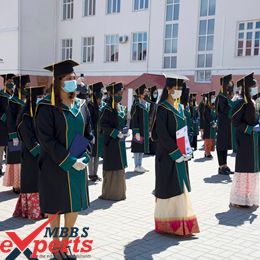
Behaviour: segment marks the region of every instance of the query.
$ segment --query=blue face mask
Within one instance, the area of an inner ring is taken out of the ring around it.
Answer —
[[[77,81],[75,80],[70,80],[68,81],[64,81],[64,85],[63,90],[68,93],[75,92],[77,88]]]

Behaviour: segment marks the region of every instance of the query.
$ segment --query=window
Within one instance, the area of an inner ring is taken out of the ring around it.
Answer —
[[[120,13],[120,4],[121,4],[120,0],[107,0],[107,14],[116,13]]]
[[[206,16],[213,16],[215,15],[216,1],[217,0],[201,0],[200,13],[200,15],[201,17]]]
[[[214,19],[216,8],[216,0],[201,0],[200,10],[199,31],[198,39],[197,62],[196,66],[198,69],[196,72],[196,82],[211,82],[211,72],[210,68],[212,68],[213,62],[214,35],[215,25],[215,17]]]
[[[134,4],[134,11],[136,11],[148,9],[148,6],[149,0],[133,0]]]
[[[72,59],[72,39],[63,39],[62,42],[62,60],[71,59]]]
[[[146,60],[147,50],[147,33],[145,32],[140,32],[138,33],[133,33],[132,38],[132,61],[141,61]]]
[[[68,20],[73,19],[73,10],[74,6],[73,4],[73,0],[63,0],[63,20]]]
[[[260,55],[259,49],[260,47],[260,21],[251,21],[247,22],[240,22],[238,28],[237,52],[237,56],[256,56]]]
[[[82,51],[82,62],[85,63],[89,63],[94,62],[94,37],[85,37],[83,38]]]
[[[164,48],[163,67],[166,68],[176,68],[177,66],[177,54],[178,32],[178,22],[179,18],[180,0],[167,0],[166,7],[166,20],[165,29],[164,44]]]
[[[84,16],[94,16],[95,14],[96,4],[96,0],[84,0]]]
[[[105,37],[105,51],[106,55],[105,60],[107,62],[118,62],[119,54],[119,36],[117,35],[109,35]]]

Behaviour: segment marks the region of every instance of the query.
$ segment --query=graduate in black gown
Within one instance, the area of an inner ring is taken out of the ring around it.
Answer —
[[[3,186],[13,186],[13,192],[19,194],[20,190],[20,186],[21,156],[21,144],[18,136],[17,129],[17,125],[18,116],[20,112],[23,108],[25,104],[24,101],[26,93],[25,94],[25,89],[30,83],[30,79],[29,75],[24,75],[20,76],[17,76],[13,78],[15,86],[14,93],[9,100],[7,112],[7,120],[8,136],[9,140],[7,148],[7,161],[6,172],[4,177]]]
[[[64,213],[65,225],[68,230],[68,235],[74,226],[79,212],[88,208],[89,204],[89,198],[87,182],[87,175],[86,166],[90,159],[88,151],[88,144],[93,139],[89,111],[85,102],[76,98],[76,92],[77,86],[76,75],[73,68],[79,64],[71,60],[67,60],[47,67],[45,69],[53,72],[54,77],[54,81],[51,88],[51,95],[46,96],[38,105],[36,109],[35,121],[36,135],[41,147],[39,158],[39,166],[40,170],[39,179],[40,207],[42,212],[48,214],[48,218],[51,220],[50,225],[52,229],[60,226],[60,215]],[[67,249],[69,237],[65,236],[60,242],[59,238],[54,236],[52,241],[55,241],[55,249],[63,252],[54,253],[55,257],[61,257],[61,254],[67,254],[71,255],[71,251]],[[53,218],[56,213],[60,214],[55,218]],[[69,149],[76,146],[76,148],[71,150]]]
[[[201,137],[203,140],[204,126],[204,121],[205,121],[204,117],[204,113],[206,102],[206,95],[204,94],[200,95],[202,96],[202,99],[200,103],[199,104],[198,110],[199,112],[199,119],[200,125]]]
[[[16,75],[9,73],[11,74],[0,75],[3,79],[4,87],[0,91],[0,176],[4,175],[3,174],[3,168],[2,170],[3,162],[4,152],[8,143],[8,139],[7,118],[7,111],[8,107],[9,99],[12,96],[14,87],[13,78]]]
[[[233,91],[234,85],[232,81],[232,74],[230,74],[225,76],[220,79],[221,90],[216,99],[216,103],[217,125],[218,129],[217,130],[217,142],[216,146],[219,166],[218,173],[222,175],[227,175],[232,173],[230,169],[227,165],[227,156],[228,150],[232,150],[232,134],[231,123],[232,103]]]
[[[196,152],[197,148],[197,137],[199,134],[199,114],[197,105],[196,101],[197,93],[190,93],[189,102],[189,107],[190,107],[192,131],[193,135],[192,136],[191,146]]]
[[[104,87],[102,82],[97,82],[97,83],[90,85],[89,84],[90,94],[90,100],[88,103],[88,107],[90,112],[93,131],[95,138],[95,142],[92,148],[91,157],[91,159],[88,166],[89,172],[89,176],[90,180],[94,182],[103,180],[97,175],[98,171],[100,153],[99,148],[100,150],[100,143],[99,145],[100,137],[100,107],[102,99],[102,91],[103,87]]]
[[[157,139],[156,160],[156,173],[155,194],[156,198],[155,213],[155,231],[161,233],[168,233],[183,236],[191,235],[194,233],[199,233],[199,228],[196,216],[192,208],[189,193],[191,189],[188,168],[188,161],[191,157],[191,154],[187,154],[185,150],[181,151],[177,143],[177,135],[183,128],[187,128],[186,120],[183,107],[178,101],[180,99],[183,80],[180,75],[178,78],[172,77],[166,78],[166,83],[158,107],[155,126],[156,135],[152,137]]]
[[[26,102],[24,107],[19,114],[18,119],[18,125],[17,129],[19,137],[22,143],[21,162],[21,190],[19,196],[13,216],[20,217],[37,220],[42,218],[43,216],[40,209],[39,196],[39,174],[38,157],[40,153],[40,145],[38,141],[35,132],[34,121],[34,117],[36,106],[36,104],[42,96],[43,98],[45,86],[40,86],[36,87],[29,87],[27,92]]]
[[[134,171],[140,173],[149,171],[142,166],[143,157],[144,153],[149,153],[149,130],[150,132],[149,123],[149,118],[150,104],[146,101],[148,94],[148,90],[144,84],[136,89],[136,93],[139,99],[137,103],[135,104],[131,119],[132,121],[132,130],[133,136],[131,146],[131,152],[134,153],[134,157],[135,167]]]
[[[232,184],[230,199],[231,206],[240,207],[246,207],[259,206],[259,183],[260,161],[260,134],[259,119],[256,112],[255,104],[252,99],[253,94],[258,91],[257,90],[256,80],[254,78],[254,72],[237,82],[238,87],[242,85],[242,98],[234,110],[232,116],[232,123],[236,128],[237,148],[235,169],[235,173]]]
[[[103,168],[103,175],[102,194],[100,197],[101,199],[118,201],[126,199],[125,169],[127,165],[125,138],[127,135],[127,133],[123,133],[123,130],[126,126],[125,114],[120,108],[120,103],[122,99],[123,91],[123,87],[122,83],[113,83],[107,86],[107,90],[109,95],[106,105],[100,119],[101,129],[104,136],[104,145]]]

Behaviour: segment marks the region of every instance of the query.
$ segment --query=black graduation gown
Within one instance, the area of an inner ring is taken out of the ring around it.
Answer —
[[[204,131],[203,138],[206,139],[215,139],[216,135],[216,129],[212,127],[216,122],[216,115],[213,109],[212,110],[209,106],[205,106],[204,113]]]
[[[17,122],[18,116],[21,110],[24,106],[24,102],[17,97],[15,96],[11,96],[13,97],[9,99],[9,102],[7,114],[7,118],[8,136],[11,143],[14,138],[18,138],[17,129]],[[7,164],[20,164],[21,162],[21,151],[10,152],[7,147]]]
[[[202,102],[200,102],[199,106],[199,110],[200,124],[200,129],[204,129],[204,116],[205,104]]]
[[[117,137],[120,131],[126,126],[125,115],[122,115],[119,119],[119,113],[116,108],[112,109],[111,100],[106,105],[104,109],[100,119],[101,129],[104,136],[104,140],[103,163],[103,171],[114,171],[121,170],[127,167],[126,152],[125,141],[121,140]]]
[[[2,90],[0,90],[0,146],[7,146],[8,140],[8,136],[7,119],[7,114],[8,104],[10,96],[8,93],[4,93],[4,91]]]
[[[39,191],[38,188],[39,176],[38,157],[40,153],[40,146],[37,140],[36,136],[33,122],[33,118],[27,113],[25,113],[22,118],[22,120],[18,126],[17,130],[21,141],[22,141],[21,164],[21,193],[36,193]]]
[[[91,157],[96,157],[98,153],[98,144],[99,134],[98,132],[100,131],[99,120],[99,106],[93,103],[94,102],[90,102],[88,103],[88,107],[90,114],[91,118],[91,122],[93,133],[95,137],[95,143],[92,147]]]
[[[37,105],[35,120],[36,135],[41,147],[39,158],[39,170],[40,168],[39,181],[40,205],[42,213],[56,214],[59,210],[59,213],[78,212],[87,208],[89,204],[89,200],[87,182],[87,170],[77,171],[72,167],[78,159],[69,154],[69,149],[77,134],[84,136],[90,140],[93,138],[91,127],[89,112],[85,101],[75,100],[74,108],[70,109],[61,103],[60,107],[50,105],[50,97],[48,96]],[[89,163],[90,157],[86,153],[80,157],[85,158],[85,163]]]
[[[131,152],[134,153],[149,153],[149,106],[146,108],[139,102],[135,104],[134,110],[132,116],[132,126],[133,138],[131,146]],[[134,141],[134,137],[136,133],[140,133],[141,138],[143,138],[143,143],[136,142]]]
[[[232,118],[232,123],[236,129],[236,134],[237,148],[235,170],[237,172],[252,173],[260,171],[260,166],[259,162],[260,158],[260,153],[259,140],[260,138],[259,133],[253,132],[253,128],[257,123],[257,121],[252,121],[247,115],[247,113],[254,113],[247,103],[242,99],[236,106],[233,111]]]
[[[157,104],[153,102],[150,103],[149,120],[149,130],[150,128],[149,132],[151,133],[152,131],[154,121],[155,113],[156,115]],[[149,154],[151,155],[155,155],[156,151],[156,142],[153,141],[151,137],[149,139]]]
[[[217,97],[216,99],[216,103],[217,123],[218,128],[217,139],[217,143],[216,145],[217,151],[224,151],[231,150],[232,148],[231,124],[231,116],[232,108],[230,104],[229,99],[224,94],[220,93]]]
[[[187,162],[177,163],[176,164],[176,160],[180,158],[182,154],[178,148],[176,138],[176,131],[187,125],[186,120],[184,115],[184,111],[179,112],[171,106],[165,100],[163,103],[159,104],[156,119],[156,133],[157,139],[156,160],[155,162],[156,174],[155,197],[162,199],[167,199],[176,196],[181,195],[184,191],[183,192],[184,183],[188,191],[190,191],[190,183],[189,179],[188,166]]]

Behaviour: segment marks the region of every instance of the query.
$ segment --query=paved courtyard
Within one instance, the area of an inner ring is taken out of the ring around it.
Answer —
[[[143,166],[151,171],[144,174],[137,174],[133,172],[134,166],[131,152],[128,141],[128,167],[126,171],[127,193],[127,201],[117,202],[104,201],[97,199],[101,192],[101,183],[90,185],[90,192],[91,206],[88,210],[81,212],[77,223],[77,227],[89,227],[89,239],[94,239],[92,252],[85,256],[81,254],[82,259],[159,259],[182,260],[197,259],[201,260],[220,259],[249,260],[260,259],[260,228],[259,209],[239,209],[229,208],[229,196],[232,179],[228,176],[217,176],[217,165],[216,152],[213,161],[204,161],[202,150],[195,152],[195,157],[189,165],[192,188],[191,197],[194,209],[198,217],[201,233],[191,238],[184,238],[158,234],[154,232],[154,224],[153,215],[155,198],[152,194],[154,187],[155,174],[154,169],[154,157],[145,157]],[[4,231],[14,230],[21,238],[25,237],[45,220],[36,222],[12,217],[17,198],[9,189],[0,185],[0,242],[7,238]],[[234,170],[235,158],[229,155],[228,163]],[[0,260],[7,256],[0,253]],[[102,166],[100,165],[99,174],[102,175]],[[22,255],[16,259],[26,259]],[[198,145],[201,147],[202,141]],[[39,238],[43,238],[40,233]]]

